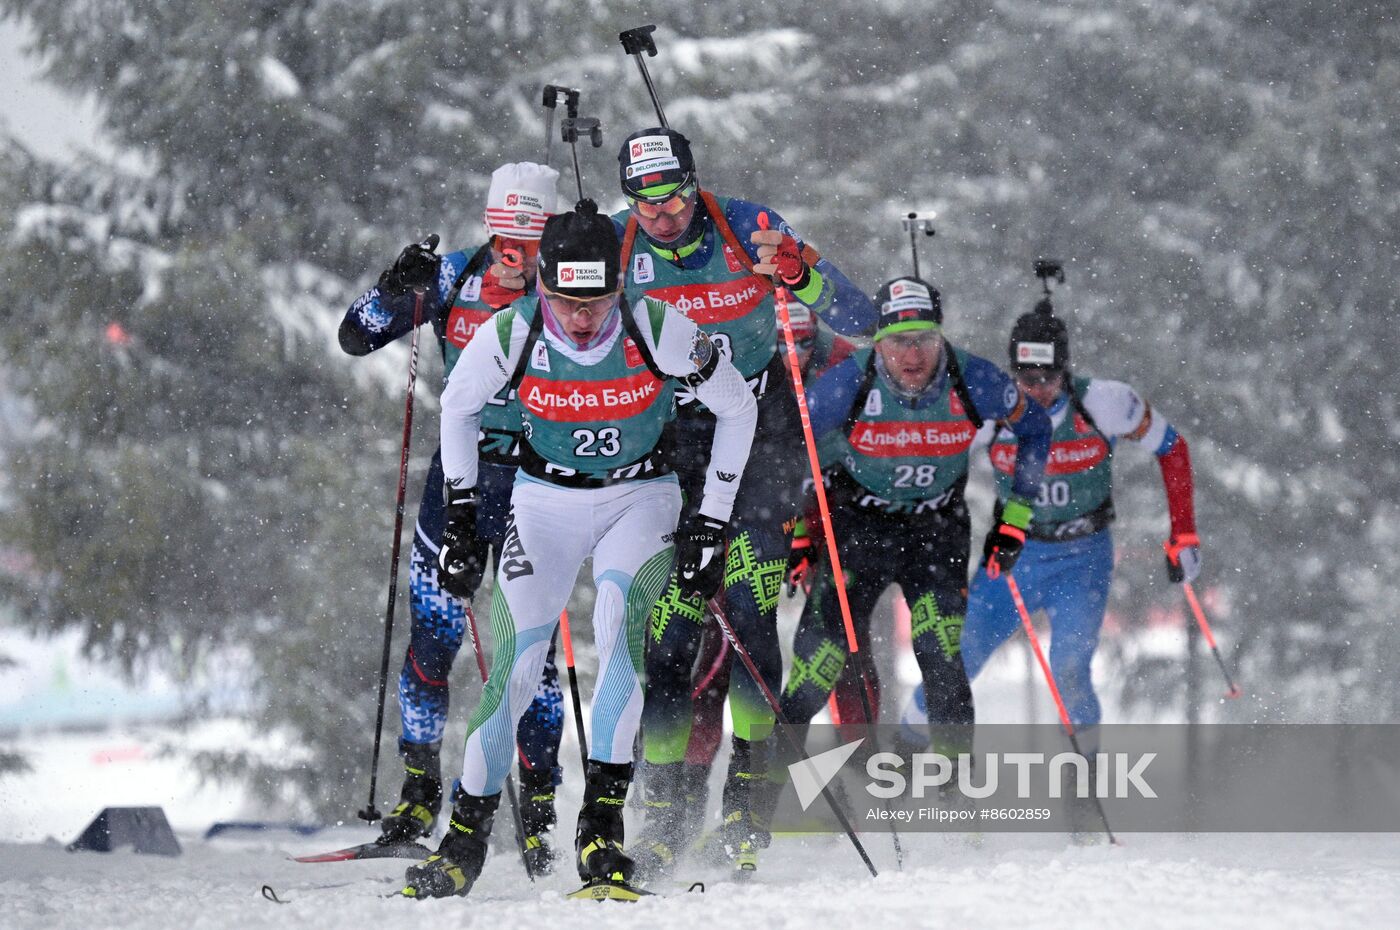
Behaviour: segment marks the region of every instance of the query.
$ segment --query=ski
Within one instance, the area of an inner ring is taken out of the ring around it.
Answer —
[[[571,899],[601,901],[610,900],[634,903],[644,897],[653,896],[669,897],[668,893],[660,893],[646,890],[632,884],[602,880],[593,880],[566,896]],[[695,881],[690,884],[685,893],[705,893],[706,887],[703,881]]]
[[[568,894],[568,898],[579,900],[635,902],[646,896],[652,896],[653,893],[624,882],[601,880],[595,880],[587,883],[577,890]]]
[[[299,895],[306,892],[315,892],[359,886],[360,882],[346,882],[296,887],[291,890]],[[271,885],[263,884],[261,888],[261,896],[267,901],[277,904],[290,904],[295,898],[284,897],[285,892],[280,894]],[[380,897],[399,897],[400,892],[396,890]],[[375,883],[382,884],[388,880],[397,885],[397,880],[376,879]]]
[[[298,863],[321,863],[388,858],[411,859],[421,861],[432,855],[432,851],[418,843],[409,841],[397,843],[381,844],[377,841],[319,854],[288,858]]]

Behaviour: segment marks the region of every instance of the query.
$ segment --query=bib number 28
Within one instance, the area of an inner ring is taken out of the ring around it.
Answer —
[[[917,466],[907,465],[898,465],[895,469],[895,478],[893,484],[894,488],[921,488],[933,485],[938,466],[927,464]]]
[[[613,427],[605,427],[595,431],[590,429],[582,428],[573,431],[572,436],[577,443],[574,453],[581,457],[609,457],[617,455],[621,451],[620,430]]]

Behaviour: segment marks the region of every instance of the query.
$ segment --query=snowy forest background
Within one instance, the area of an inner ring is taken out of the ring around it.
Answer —
[[[485,183],[496,164],[542,155],[541,85],[576,85],[608,134],[602,150],[579,151],[589,192],[616,207],[615,147],[626,132],[654,122],[643,86],[615,39],[619,29],[656,21],[661,55],[650,63],[673,124],[691,136],[706,187],[773,205],[867,291],[908,266],[902,212],[937,210],[938,238],[924,243],[925,272],[943,289],[950,338],[1000,362],[1011,320],[1035,301],[1034,257],[1066,259],[1070,284],[1060,294],[1080,371],[1131,381],[1191,440],[1208,588],[1227,650],[1251,694],[1211,719],[1394,721],[1400,642],[1393,616],[1400,509],[1395,382],[1397,258],[1400,254],[1400,27],[1390,4],[1312,0],[1100,0],[1056,3],[877,0],[792,5],[627,3],[292,0],[241,3],[0,0],[0,11],[31,26],[53,81],[100,104],[114,156],[54,163],[0,136],[0,347],[0,602],[31,631],[80,630],[88,649],[137,676],[158,667],[189,681],[234,668],[249,688],[248,714],[297,748],[281,757],[207,756],[208,767],[345,816],[359,797],[372,726],[406,351],[399,346],[362,361],[341,354],[334,333],[347,304],[408,241],[435,230],[449,246],[478,244]],[[1130,627],[1182,604],[1160,565],[1167,518],[1152,457],[1129,448],[1118,458],[1119,562],[1112,609]],[[1108,644],[1120,703],[1146,712],[1183,705],[1182,666]],[[436,362],[424,366],[407,532],[435,432]],[[455,671],[457,724],[475,671],[466,656]]]

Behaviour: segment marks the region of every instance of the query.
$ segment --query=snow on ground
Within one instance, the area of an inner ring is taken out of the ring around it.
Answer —
[[[767,930],[818,926],[957,927],[1063,927],[1078,926],[1283,928],[1369,925],[1400,912],[1400,838],[1389,836],[1128,836],[1123,848],[1069,846],[1061,836],[1006,835],[990,837],[973,849],[957,837],[905,837],[910,869],[894,872],[888,843],[878,834],[867,837],[883,874],[872,881],[842,838],[779,838],[764,861],[759,879],[742,887],[723,880],[723,873],[685,868],[686,879],[708,879],[706,893],[683,893],[684,884],[636,905],[571,901],[562,895],[577,883],[562,873],[531,887],[507,851],[494,852],[471,898],[421,902],[381,897],[398,890],[405,862],[395,860],[324,865],[295,865],[282,857],[362,838],[367,830],[344,828],[337,835],[247,842],[182,838],[187,852],[180,858],[65,852],[61,845],[0,845],[0,894],[6,902],[0,924],[8,928],[140,927],[149,930],[274,926],[333,930],[372,926],[386,930],[430,926],[557,927],[582,918],[621,928],[757,926]],[[259,892],[269,883],[287,903],[271,904]]]

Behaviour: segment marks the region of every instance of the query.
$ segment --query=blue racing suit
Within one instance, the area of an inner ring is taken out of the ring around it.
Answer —
[[[399,678],[402,731],[400,745],[440,743],[446,724],[449,700],[448,674],[464,639],[469,605],[447,593],[438,582],[437,558],[444,524],[443,477],[440,450],[435,450],[423,489],[411,553],[409,582],[411,625],[410,643]],[[422,321],[431,324],[444,360],[444,380],[478,326],[494,311],[479,299],[482,275],[490,261],[487,247],[449,253],[440,257],[437,284],[424,294]],[[497,553],[505,533],[510,494],[518,461],[519,413],[513,397],[499,398],[490,418],[483,418],[477,545]],[[563,725],[562,695],[552,646],[532,704],[518,726],[517,738],[522,770],[552,770],[556,784],[560,773],[557,756]],[[340,330],[341,347],[351,355],[366,355],[412,331],[414,294],[388,295],[376,286],[359,297],[348,310]],[[460,276],[463,280],[454,300],[453,289]]]

